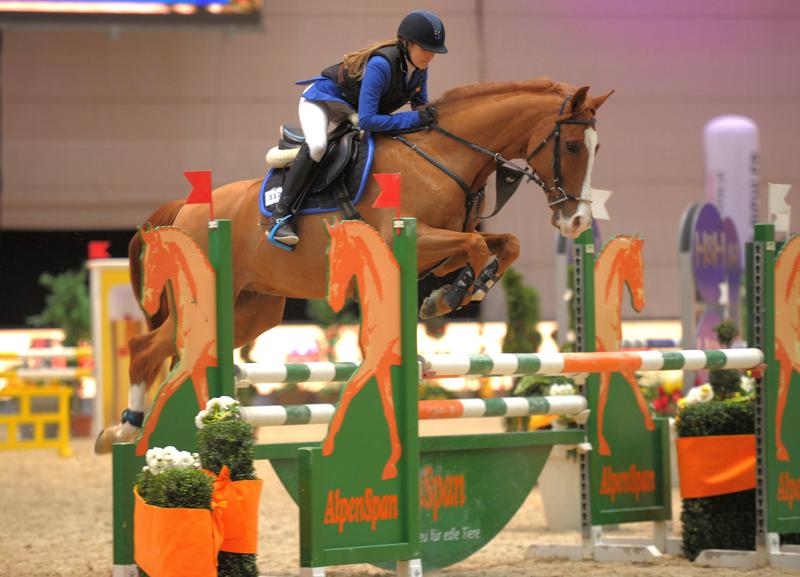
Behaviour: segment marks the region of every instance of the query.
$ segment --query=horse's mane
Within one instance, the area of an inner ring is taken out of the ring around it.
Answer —
[[[574,87],[564,83],[557,83],[545,77],[541,77],[525,81],[494,82],[478,83],[456,87],[446,92],[432,104],[437,107],[451,105],[471,98],[512,93],[527,92],[545,94],[554,94],[562,97],[575,91]]]

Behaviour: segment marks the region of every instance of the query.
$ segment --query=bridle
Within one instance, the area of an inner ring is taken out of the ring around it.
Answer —
[[[553,139],[553,158],[552,162],[553,180],[553,185],[549,186],[531,169],[532,175],[528,177],[541,187],[547,196],[549,207],[554,207],[568,200],[580,201],[584,200],[565,191],[563,187],[563,177],[561,166],[560,138],[562,125],[582,125],[593,126],[597,123],[595,118],[590,119],[571,119],[557,120],[552,131],[531,153],[526,159],[528,166],[533,157],[537,154]],[[559,116],[562,114],[571,96],[567,95],[564,100],[559,111]],[[553,199],[553,192],[558,196]]]
[[[563,175],[561,167],[560,139],[562,125],[579,125],[594,126],[597,119],[569,119],[557,120],[553,129],[526,158],[527,165],[523,167],[503,157],[500,153],[492,151],[452,133],[438,125],[431,129],[475,151],[491,157],[496,161],[497,181],[497,199],[494,211],[482,221],[497,214],[514,193],[524,177],[538,185],[546,193],[549,208],[553,208],[569,200],[580,202],[590,202],[589,199],[582,199],[567,192],[563,187]],[[484,197],[485,186],[475,191],[459,176],[442,163],[401,135],[396,134],[392,137],[407,146],[450,177],[465,191],[466,199],[465,230],[473,205]],[[549,186],[530,165],[531,159],[544,149],[551,140],[553,144],[553,158],[552,162],[553,184]],[[559,112],[560,117],[563,113],[572,95],[567,95],[561,105]],[[505,191],[501,197],[501,189]]]

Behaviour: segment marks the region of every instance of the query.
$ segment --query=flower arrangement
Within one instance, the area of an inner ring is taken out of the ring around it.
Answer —
[[[136,491],[142,503],[137,502],[135,524],[136,562],[152,576],[185,574],[227,577],[256,577],[257,514],[262,482],[256,478],[253,462],[253,428],[242,420],[238,400],[224,396],[207,401],[206,408],[196,415],[198,453],[180,451],[174,447],[152,448],[146,454],[146,465],[138,475]],[[164,551],[180,551],[180,553],[165,555]]]
[[[211,509],[212,479],[202,472],[198,454],[185,451],[178,451],[173,445],[162,448],[150,448],[146,454],[146,465],[139,474],[137,478],[138,493],[143,500],[150,505],[167,508]]]

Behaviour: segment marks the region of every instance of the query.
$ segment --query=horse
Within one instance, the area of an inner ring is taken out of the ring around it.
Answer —
[[[543,188],[551,213],[550,223],[564,236],[574,238],[591,225],[591,175],[597,147],[596,112],[614,91],[595,97],[589,96],[589,86],[579,88],[543,78],[526,81],[476,84],[452,89],[432,103],[438,110],[438,126],[409,135],[377,135],[372,173],[402,173],[401,215],[418,219],[418,271],[441,277],[457,271],[462,282],[430,296],[423,304],[427,316],[441,315],[484,296],[486,291],[474,282],[483,278],[483,287],[490,287],[519,256],[519,240],[513,234],[476,231],[486,203],[483,193],[489,175],[497,171],[512,179],[528,178]],[[274,246],[265,239],[266,224],[257,207],[261,178],[225,184],[212,192],[215,216],[232,220],[234,319],[236,348],[282,322],[286,298],[315,299],[325,298],[325,249],[328,239],[321,214],[300,216],[296,225],[302,240],[291,253]],[[176,200],[159,207],[148,220],[153,226],[172,225],[186,231],[203,249],[207,247],[208,206]],[[371,206],[380,191],[377,182],[369,182],[359,208],[364,221],[376,228],[384,241],[391,243],[393,212]],[[149,319],[146,339],[163,340],[163,324],[170,314],[166,301],[157,315]],[[135,236],[129,246],[132,286],[138,295],[140,241]],[[150,386],[154,375],[131,369],[131,384]],[[175,354],[177,350],[153,347],[159,364]],[[507,159],[526,158],[524,167]]]
[[[393,395],[391,367],[401,364],[400,319],[401,295],[399,266],[388,246],[382,240],[375,229],[361,221],[350,220],[326,227],[331,237],[329,256],[328,304],[337,313],[344,306],[352,279],[355,279],[361,314],[359,341],[363,359],[357,370],[343,388],[337,407],[322,445],[322,456],[332,455],[336,438],[352,400],[374,376],[377,382],[383,411],[389,431],[391,452],[382,474],[383,481],[397,477],[397,464],[402,452],[397,426]]]
[[[618,351],[622,340],[621,319],[621,309],[625,286],[631,294],[631,304],[635,311],[640,312],[645,305],[644,286],[643,239],[633,236],[617,236],[609,241],[603,248],[595,263],[595,309],[596,313],[595,336],[595,343],[597,352]],[[600,455],[609,456],[611,451],[603,432],[604,413],[610,387],[611,373],[603,372],[601,376],[597,421],[598,451]],[[646,430],[655,431],[655,424],[649,411],[647,403],[640,390],[634,374],[629,370],[620,372],[630,386],[644,419]]]
[[[800,318],[800,237],[795,237],[784,246],[775,263],[775,355],[780,367],[775,429],[776,449],[776,460],[789,461],[791,456],[782,440],[782,429],[784,413],[786,408],[793,372],[800,372]]]
[[[175,363],[155,398],[148,421],[137,444],[136,453],[143,456],[148,448],[150,436],[166,401],[187,379],[191,377],[199,410],[205,407],[208,397],[207,368],[217,365],[216,341],[215,288],[215,272],[196,243],[180,229],[164,227],[153,230],[147,227],[139,231],[144,249],[141,256],[144,283],[139,301],[144,312],[151,316],[157,314],[162,305],[162,295],[170,301],[171,313],[164,323],[158,339],[134,337],[130,340],[131,373],[156,375],[161,371],[162,363],[158,361],[163,354],[177,352]]]

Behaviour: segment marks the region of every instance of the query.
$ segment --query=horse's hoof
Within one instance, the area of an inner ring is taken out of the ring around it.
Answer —
[[[121,423],[102,430],[96,439],[94,447],[95,454],[109,454],[112,450],[112,445],[116,443],[129,443],[135,441],[141,433],[141,428],[133,426],[129,423]]]
[[[600,455],[605,456],[609,456],[611,455],[611,451],[609,446],[606,441],[601,439],[599,443],[598,451]]]
[[[322,456],[329,456],[333,453],[334,449],[334,443],[332,438],[328,438],[323,442],[322,447]]]
[[[447,284],[435,290],[428,296],[424,300],[420,308],[419,315],[422,320],[427,319],[447,314],[453,310],[446,304],[444,297],[451,285]]]
[[[777,448],[776,453],[776,458],[777,460],[786,462],[789,461],[789,455],[787,450],[785,446],[781,446]]]

